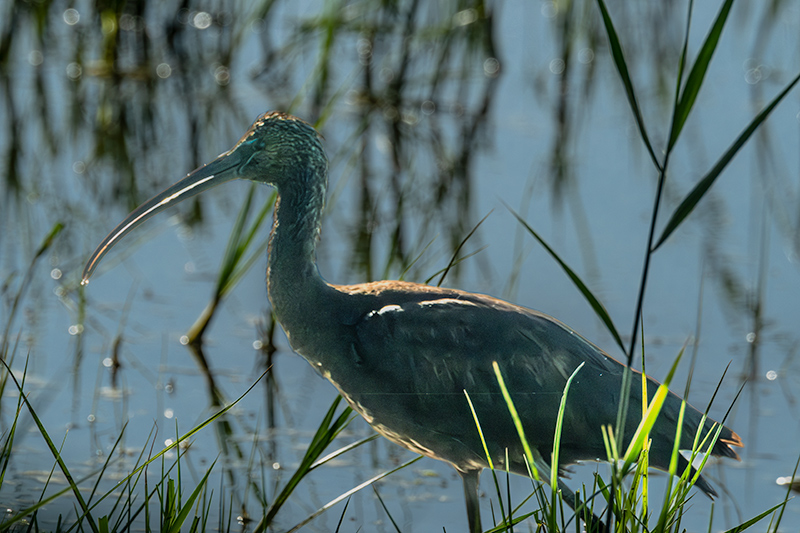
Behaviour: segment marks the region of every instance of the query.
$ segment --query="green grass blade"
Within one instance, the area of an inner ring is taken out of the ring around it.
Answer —
[[[632,80],[631,80],[620,42],[612,21],[603,0],[597,0],[599,6],[611,49],[614,62],[624,86],[631,109],[633,113],[643,141],[650,156],[655,166],[661,171],[661,164],[658,160],[652,147],[635,93]]]
[[[673,492],[672,485],[677,472],[678,458],[680,454],[680,441],[687,403],[683,400],[679,414],[676,429],[676,436],[670,460],[667,483],[664,493],[664,500],[659,518],[658,524],[662,529],[666,530],[668,522],[670,508],[669,501]],[[702,428],[704,424],[700,424],[699,427]]]
[[[277,194],[273,192],[269,199],[265,202],[261,209],[257,214],[246,236],[238,239],[235,257],[235,263],[229,272],[225,279],[220,280],[220,286],[218,289],[223,296],[230,292],[231,290],[251,267],[256,260],[262,258],[268,244],[267,239],[256,247],[247,259],[241,260],[245,253],[251,246],[267,216],[272,209],[277,198]],[[232,239],[237,237],[238,233],[232,232]]]
[[[488,448],[481,425],[476,413],[472,402],[466,389],[463,390],[465,395],[471,411],[484,451],[485,456],[489,465],[490,470],[494,470],[493,462],[490,454]]]
[[[559,407],[556,424],[554,438],[552,455],[550,463],[550,483],[552,492],[551,523],[555,525],[556,515],[556,506],[558,487],[558,468],[560,444],[562,433],[563,421],[569,389],[574,378],[583,367],[585,363],[585,360],[575,369],[567,380],[562,395]]]
[[[398,278],[399,281],[404,281],[406,275],[413,266],[418,262],[433,243],[437,237],[435,237],[430,240],[414,258],[410,260],[407,266],[403,270]],[[428,281],[434,277],[439,273],[437,271]],[[388,278],[389,274],[387,273],[383,278]]]
[[[536,481],[541,481],[536,464],[541,464],[540,460],[541,456],[537,450],[534,456],[534,450],[530,447],[526,437],[522,423],[506,385],[498,364],[495,360],[492,365],[497,380],[509,412],[510,413],[524,449],[526,459]]]
[[[119,481],[105,494],[92,504],[92,508],[96,507],[101,502],[135,477],[140,476],[146,467],[158,459],[162,457],[171,450],[178,448],[180,444],[193,436],[238,404],[261,380],[267,374],[266,370],[247,390],[234,401],[224,407],[190,430],[171,444],[167,446],[138,466],[126,476]],[[149,507],[145,506],[144,510],[147,514]],[[162,479],[167,475],[165,474]]]
[[[50,495],[46,498],[41,499],[31,506],[17,512],[12,516],[2,522],[2,527],[0,527],[0,531],[4,531],[10,529],[12,525],[35,513],[38,510],[46,506],[72,491],[72,487],[68,485],[64,488]],[[77,480],[75,484],[79,486],[91,479],[101,471],[98,469]],[[89,507],[94,508],[96,504]]]
[[[670,151],[676,142],[695,102],[709,65],[718,43],[734,0],[726,0],[719,12],[699,52],[696,60],[689,74],[674,113],[673,122],[667,150]]]
[[[633,462],[637,460],[640,452],[644,445],[645,439],[654,425],[657,418],[669,392],[669,385],[676,371],[684,351],[682,348],[672,366],[664,382],[660,384],[653,399],[650,403],[646,413],[636,430],[631,440],[623,458],[625,462],[622,469],[623,474],[627,472]]]
[[[619,449],[616,443],[613,427],[609,424],[607,425],[601,425],[601,431],[607,458],[608,456],[610,464],[614,464],[619,461],[618,452]]]
[[[227,281],[233,271],[243,252],[242,245],[242,235],[247,218],[249,214],[252,201],[256,188],[255,184],[251,184],[250,188],[243,204],[239,211],[226,246],[217,282],[217,290],[221,292]]]
[[[62,222],[58,222],[53,225],[50,231],[45,237],[31,260],[12,303],[6,319],[6,326],[0,341],[0,357],[5,358],[7,350],[10,329],[18,307],[23,295],[34,276],[36,264],[42,256],[51,246],[56,237],[60,234],[64,226]]]
[[[780,507],[784,506],[786,502],[782,502],[777,504],[769,509],[750,519],[737,526],[725,531],[724,533],[739,533],[747,529],[762,519],[769,514],[775,511]]]
[[[288,531],[286,533],[292,533],[300,530],[312,520],[336,504],[348,498],[353,494],[374,483],[416,462],[425,456],[420,455],[402,464],[397,467],[382,473],[362,483],[332,500],[314,512]]]
[[[505,516],[505,509],[501,498],[499,497],[501,492],[500,487],[491,455],[489,452],[488,448],[482,428],[473,404],[467,390],[465,388],[463,391],[467,400],[476,427],[481,441],[484,452],[493,480],[498,496],[498,503],[499,501],[501,515]]]
[[[585,364],[585,360],[574,370],[568,379],[563,390],[557,417],[553,447],[553,455],[551,465],[551,486],[555,490],[557,484],[558,478],[557,474],[558,468],[559,451],[563,425],[563,421],[569,389],[574,378]]]
[[[97,491],[102,478],[103,478],[103,474],[107,469],[117,449],[121,443],[124,434],[128,424],[127,420],[123,425],[119,435],[109,451],[106,455],[106,458],[100,470],[100,472],[89,496],[87,500],[90,504]]]
[[[435,272],[426,279],[423,283],[427,285],[437,276],[457,265],[476,255],[486,249],[489,246],[484,246],[470,253],[456,259],[450,263],[448,263],[448,266]]]
[[[246,259],[245,255],[249,248],[253,247],[253,242],[267,215],[274,204],[276,197],[275,192],[264,204],[247,231],[245,233],[245,225],[250,214],[252,202],[256,187],[252,186],[249,191],[242,206],[239,211],[224,252],[212,298],[201,314],[187,332],[188,344],[195,344],[200,340],[213,317],[220,303],[250,269],[257,259],[262,258],[268,244],[267,240],[258,245]]]
[[[507,522],[502,522],[498,525],[484,532],[485,533],[506,533],[513,530],[513,526],[517,525],[532,517],[539,523],[539,519],[535,517],[539,515],[539,511],[537,510],[520,515]]]
[[[457,262],[458,254],[464,245],[472,236],[493,211],[490,211],[480,220],[462,240],[456,248],[447,266],[441,276],[436,286],[440,287],[450,270]]]
[[[700,181],[675,210],[654,247],[653,251],[659,248],[673,232],[693,210],[726,167],[758,127],[762,124],[777,105],[800,80],[800,74],[797,75],[781,93],[776,96],[769,105],[758,114],[742,132],[714,166]]]
[[[687,11],[686,29],[685,30],[683,43],[680,56],[676,78],[673,108],[677,109],[679,100],[681,96],[681,89],[683,85],[683,78],[688,52],[689,35],[690,35],[692,15],[694,0],[689,0]],[[671,125],[671,130],[674,129],[674,123],[678,114],[673,111],[673,125]]]
[[[337,395],[319,426],[296,470],[289,480],[274,500],[256,527],[254,531],[264,531],[271,523],[277,513],[303,478],[307,475],[327,447],[351,420],[352,408],[347,406],[340,415],[334,420],[334,416],[342,397]]]
[[[633,373],[631,367],[626,365],[623,371],[622,381],[620,385],[620,400],[617,411],[617,416],[612,434],[614,439],[609,443],[613,445],[614,453],[614,464],[618,461],[621,450],[618,445],[622,443],[627,419],[628,411],[630,407],[629,402],[631,388],[633,385],[632,379]]]
[[[173,520],[168,531],[170,533],[179,533],[183,524],[186,520],[195,502],[205,487],[206,482],[216,462],[216,459],[209,467],[201,480]]]
[[[399,527],[390,512],[377,489],[373,483],[371,486],[381,506],[391,522],[392,525],[397,533],[403,533]],[[346,511],[347,503],[346,504],[343,513],[336,531],[340,531],[342,519],[344,518],[344,511]],[[350,501],[348,498],[348,502]]]
[[[787,485],[785,496],[783,502],[783,506],[774,521],[774,531],[779,531],[779,526],[782,521],[784,513],[786,509],[786,505],[791,498],[791,495],[793,483],[790,481]],[[790,480],[797,480],[797,473],[800,466],[800,456],[798,456],[794,469],[791,475]]]
[[[2,464],[0,467],[0,488],[2,488],[6,473],[8,469],[12,454],[14,441],[16,434],[17,425],[22,408],[22,393],[17,397],[17,404],[14,413],[13,421],[10,428],[6,432],[2,449],[0,453]],[[28,366],[28,360],[26,360],[25,367],[22,378],[22,386],[24,387]],[[5,375],[10,374],[10,369]],[[4,354],[0,353],[1,358]],[[8,369],[8,365],[4,368]]]
[[[529,226],[525,220],[506,204],[506,206],[509,210],[526,229],[545,249],[561,267],[591,306],[595,313],[602,321],[624,354],[627,353],[622,340],[610,316],[605,308],[602,304],[593,294],[580,278],[536,232]]]
[[[309,472],[340,456],[362,445],[377,439],[381,436],[374,432],[373,434],[350,444],[344,446],[316,461],[309,467]]]
[[[89,525],[94,533],[99,533],[97,525],[95,521],[92,517],[89,509],[77,485],[59,451],[51,439],[44,425],[25,395],[21,385],[6,364],[5,360],[0,359],[0,361],[5,367],[17,387],[19,393],[22,397],[23,401],[47,446],[57,462],[59,467],[64,475],[71,490],[80,506],[83,515],[87,517]]]

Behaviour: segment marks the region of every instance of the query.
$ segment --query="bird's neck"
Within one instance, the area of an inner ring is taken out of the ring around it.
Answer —
[[[268,253],[267,286],[270,300],[277,319],[286,332],[294,349],[302,353],[304,347],[314,335],[313,330],[318,326],[316,314],[325,303],[332,288],[321,278],[316,265],[315,255],[325,194],[326,177],[323,169],[316,172],[309,170],[307,174],[279,189]]]

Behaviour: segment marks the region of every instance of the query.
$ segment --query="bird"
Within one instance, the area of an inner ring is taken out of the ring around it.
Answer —
[[[320,135],[311,124],[286,113],[273,111],[260,115],[235,146],[132,211],[97,247],[85,266],[81,282],[85,285],[107,251],[144,221],[172,205],[226,181],[243,179],[270,185],[278,191],[267,255],[266,286],[272,309],[293,350],[307,360],[380,435],[416,453],[450,463],[462,478],[470,533],[482,531],[478,490],[479,475],[491,459],[494,467],[529,476],[523,448],[491,365],[497,362],[539,466],[549,469],[559,405],[566,381],[582,363],[567,397],[560,443],[559,474],[567,465],[607,457],[600,426],[615,425],[623,375],[627,367],[561,322],[545,314],[486,295],[402,281],[377,281],[352,285],[331,285],[321,275],[315,260],[328,179],[328,161]],[[669,469],[682,399],[670,391],[651,433],[650,466],[664,470]],[[701,424],[704,433],[720,426],[687,403],[679,448],[689,450]],[[734,447],[743,447],[741,437],[724,425],[709,454],[739,459]],[[629,408],[623,438],[627,446],[641,418],[640,410]],[[642,386],[630,386],[630,406],[641,405]],[[701,475],[694,485],[713,498],[717,493]],[[647,377],[648,398],[652,398],[659,382]],[[485,437],[485,450],[476,425],[476,417]],[[680,472],[688,466],[686,459],[678,457]],[[474,406],[474,418],[465,392]]]

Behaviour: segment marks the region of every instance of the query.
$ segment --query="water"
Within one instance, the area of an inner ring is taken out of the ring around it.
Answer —
[[[78,285],[80,269],[94,246],[135,204],[231,146],[256,115],[268,109],[288,109],[309,120],[329,111],[322,129],[332,165],[328,207],[319,255],[320,271],[331,282],[346,283],[398,276],[421,253],[404,278],[421,282],[448,264],[455,245],[488,213],[488,217],[461,252],[475,253],[448,276],[447,285],[503,297],[556,316],[620,359],[614,341],[561,269],[521,228],[504,204],[520,212],[602,300],[623,336],[630,333],[657,175],[643,147],[607,47],[595,4],[574,4],[567,35],[555,3],[494,6],[493,51],[488,48],[480,14],[418,7],[411,41],[402,40],[405,17],[358,4],[335,12],[341,16],[329,57],[321,53],[320,4],[312,2],[290,7],[278,3],[260,24],[257,13],[224,13],[195,11],[173,13],[163,6],[115,19],[94,17],[89,6],[75,5],[80,19],[51,5],[42,45],[32,24],[33,8],[14,6],[22,20],[4,73],[3,146],[5,154],[0,262],[3,302],[0,323],[18,345],[12,366],[20,376],[28,357],[26,387],[33,406],[77,479],[99,468],[124,430],[107,475],[107,488],[143,455],[150,455],[215,412],[208,378],[181,339],[211,298],[222,252],[249,185],[233,183],[204,195],[196,211],[189,204],[146,225],[108,259],[82,294]],[[798,454],[798,300],[798,103],[793,92],[723,174],[685,224],[654,254],[643,315],[648,374],[662,379],[686,340],[700,339],[689,401],[703,409],[727,363],[732,364],[710,413],[721,418],[745,377],[748,382],[728,421],[746,443],[741,464],[729,461],[707,472],[719,493],[713,529],[731,527],[781,501],[784,491],[774,480],[790,473]],[[182,475],[193,487],[216,458],[209,487],[234,494],[225,511],[235,517],[261,513],[254,487],[265,480],[268,500],[290,476],[336,392],[289,348],[278,328],[271,370],[278,389],[271,393],[263,380],[225,419],[195,435],[182,461]],[[658,228],[750,120],[797,72],[795,6],[772,18],[748,3],[734,9],[681,140],[673,155]],[[686,7],[609,6],[625,49],[654,146],[663,148]],[[205,337],[205,353],[216,386],[227,402],[240,396],[268,365],[263,350],[268,312],[260,258],[218,311]],[[402,531],[461,530],[465,522],[460,481],[449,466],[425,459],[379,483],[378,492]],[[379,439],[310,474],[277,517],[278,530],[287,529],[336,496],[414,455]],[[29,415],[19,420],[14,453],[0,492],[0,503],[15,511],[37,502],[54,461]],[[394,530],[373,490],[356,494],[344,515],[345,529]],[[41,240],[57,220],[66,227],[36,266],[15,317],[11,317],[12,300]],[[717,10],[704,2],[693,16],[690,49],[696,52]],[[59,513],[73,513],[72,495],[47,503],[36,519],[50,529]],[[6,433],[17,405],[13,385],[7,383],[0,408]],[[344,510],[341,504],[310,523],[311,530],[333,530]],[[706,528],[709,504],[698,494],[687,527]],[[371,434],[363,420],[350,425],[339,446]],[[791,501],[783,523],[787,532],[798,528],[800,508]],[[577,488],[598,466],[585,464],[568,483]],[[682,393],[689,366],[686,358],[672,389]],[[318,80],[320,58],[330,58],[327,86]],[[512,495],[527,495],[528,481],[514,478]],[[484,525],[493,488],[484,475]],[[58,473],[48,485],[48,495],[66,486]],[[403,42],[409,42],[409,70],[402,71]],[[366,31],[389,21],[394,33]],[[101,58],[116,57],[117,78]],[[559,63],[566,42],[571,50],[565,67]],[[259,206],[270,197],[267,188],[256,193]],[[452,47],[442,67],[444,45]]]

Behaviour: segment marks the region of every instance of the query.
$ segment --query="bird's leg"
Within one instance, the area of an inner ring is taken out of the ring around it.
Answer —
[[[481,470],[477,469],[463,471],[457,470],[462,479],[464,491],[470,533],[482,533],[482,528],[480,514],[480,507],[478,494],[479,478]]]

